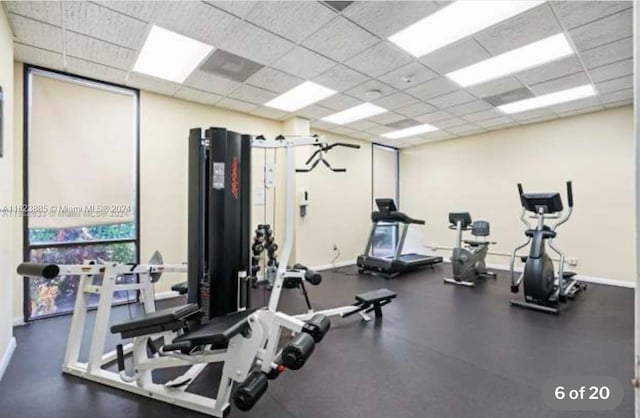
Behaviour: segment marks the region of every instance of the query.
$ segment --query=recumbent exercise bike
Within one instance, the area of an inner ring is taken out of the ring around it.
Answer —
[[[580,292],[586,289],[587,285],[574,279],[575,273],[564,270],[565,255],[553,245],[553,240],[557,235],[556,231],[558,227],[568,221],[573,211],[573,203],[572,184],[569,180],[566,184],[567,192],[568,209],[563,213],[563,206],[560,194],[556,192],[550,193],[523,193],[522,184],[518,183],[518,190],[522,207],[521,221],[528,227],[524,234],[528,237],[528,241],[517,247],[512,254],[510,267],[511,277],[511,291],[517,294],[522,283],[524,288],[524,300],[511,300],[511,305],[541,311],[558,315],[560,311],[560,304],[573,299]],[[529,255],[520,257],[525,264],[522,274],[516,279],[514,266],[518,251],[530,244]],[[546,251],[546,243],[560,257],[557,275],[555,271],[553,262]],[[527,212],[533,213],[530,217],[537,220],[537,226],[533,229],[526,219]],[[545,219],[560,219],[557,223],[551,227],[545,224]]]
[[[485,238],[489,236],[490,232],[490,226],[489,222],[482,220],[473,221],[468,212],[451,212],[449,215],[449,229],[456,229],[456,245],[453,249],[452,255],[450,259],[453,273],[453,278],[444,278],[445,283],[470,287],[475,286],[475,282],[480,278],[496,278],[496,273],[487,271],[485,260],[488,250],[490,244],[496,244],[485,239],[465,240],[462,239],[463,231],[470,231],[473,236]],[[461,247],[464,242],[466,248]]]

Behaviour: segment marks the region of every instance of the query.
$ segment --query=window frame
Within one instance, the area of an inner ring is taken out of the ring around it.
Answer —
[[[135,249],[135,263],[140,263],[140,94],[139,89],[99,80],[25,63],[23,73],[23,167],[22,171],[23,179],[23,207],[29,207],[29,160],[31,93],[31,79],[34,74],[42,76],[113,92],[125,92],[132,95],[134,100],[134,153],[135,171],[134,188],[134,215],[135,237],[126,239],[109,239],[52,243],[37,243],[31,244],[29,234],[29,216],[23,216],[22,228],[23,232],[23,261],[29,261],[32,249],[76,247],[81,247],[104,244],[134,243]],[[37,320],[66,315],[70,315],[73,312],[63,312],[41,315],[36,318],[31,318],[31,302],[29,277],[23,277],[23,319],[25,323]],[[117,303],[122,304],[137,302],[140,294],[136,294],[135,300],[130,300]]]

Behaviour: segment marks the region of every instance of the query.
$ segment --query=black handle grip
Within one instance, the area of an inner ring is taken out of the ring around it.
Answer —
[[[17,268],[17,273],[22,276],[37,277],[41,277],[47,279],[52,279],[58,276],[61,269],[55,264],[37,263],[24,262],[20,264]]]
[[[523,194],[523,188],[521,183],[518,183],[517,186],[519,195],[522,196]]]
[[[332,168],[330,169],[334,172],[347,172],[347,170],[343,168],[335,168],[337,169]]]
[[[305,275],[305,280],[312,285],[316,286],[320,284],[322,280],[322,276],[317,272],[313,270],[307,269]]]
[[[183,342],[181,342],[170,344],[169,344],[162,346],[162,351],[165,352],[175,351],[190,350],[192,347],[191,342],[187,341]]]
[[[121,372],[125,370],[125,361],[124,356],[123,345],[121,344],[116,345],[117,363],[118,371]]]
[[[566,185],[567,189],[568,203],[569,207],[573,207],[573,198],[572,187],[572,183],[571,181],[567,181]]]

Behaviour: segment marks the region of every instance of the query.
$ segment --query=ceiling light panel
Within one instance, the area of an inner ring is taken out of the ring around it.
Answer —
[[[364,103],[322,118],[322,120],[341,125],[347,124],[353,122],[377,115],[388,111],[387,109],[368,103]]]
[[[464,87],[468,87],[545,64],[573,54],[573,50],[564,34],[561,33],[499,55],[455,71],[446,74],[447,77]]]
[[[273,99],[265,104],[266,106],[290,112],[298,110],[324,99],[337,93],[336,91],[312,82],[310,81],[306,81],[301,84]]]
[[[157,26],[152,26],[132,71],[175,82],[181,83],[196,69],[201,62],[214,48],[209,45],[188,37]]]
[[[447,6],[391,36],[388,39],[415,57],[420,57],[445,46],[467,37],[496,24],[526,11],[545,2],[543,1],[487,1],[476,0],[472,1],[457,1]]]
[[[382,134],[381,136],[387,138],[392,139],[396,139],[408,137],[413,136],[424,133],[431,132],[438,130],[438,128],[429,124],[424,124],[420,125],[407,128],[403,129]]]
[[[551,106],[557,104],[576,100],[597,95],[593,85],[584,85],[579,87],[564,90],[536,97],[515,102],[503,105],[498,107],[499,110],[508,114],[512,114],[534,109]]]

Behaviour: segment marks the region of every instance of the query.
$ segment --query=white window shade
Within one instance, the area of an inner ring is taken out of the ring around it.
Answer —
[[[30,216],[29,228],[62,228],[128,222],[132,221],[135,215],[136,177],[136,98],[134,93],[123,90],[99,88],[89,83],[68,81],[34,72],[31,78],[31,108],[29,124],[28,165],[28,201],[31,208],[41,205],[51,208],[83,209],[72,216],[57,216],[50,213],[46,216]],[[99,206],[117,209],[126,208],[123,212],[114,211],[105,216],[92,216],[84,209]]]

